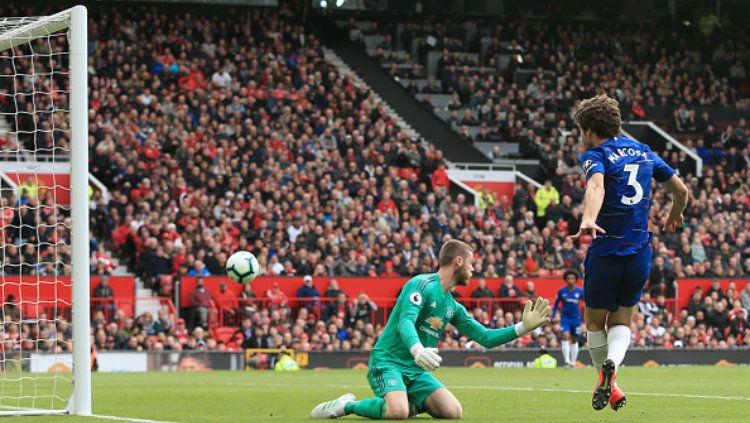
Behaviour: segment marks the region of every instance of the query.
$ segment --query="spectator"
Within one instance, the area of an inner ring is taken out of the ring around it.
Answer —
[[[12,322],[20,322],[21,318],[21,313],[20,309],[15,301],[15,296],[12,294],[8,294],[2,308],[3,314],[8,319]]]
[[[92,273],[101,275],[104,274],[110,274],[115,268],[115,266],[111,256],[106,252],[104,245],[101,244],[97,246],[96,251],[93,255],[91,261],[92,269],[93,269]]]
[[[727,312],[725,304],[726,304],[725,300],[719,300],[715,305],[713,309],[709,310],[708,317],[708,322],[710,326],[717,330],[716,336],[720,339],[724,339],[725,330],[728,328],[729,324],[728,312]]]
[[[533,299],[537,297],[537,295],[535,291],[535,286],[533,281],[527,281],[525,287],[525,291],[523,295],[523,296],[530,299]]]
[[[249,349],[267,349],[275,347],[272,342],[271,337],[265,333],[264,329],[260,326],[256,326],[255,328],[253,337],[249,341],[245,341]]]
[[[243,285],[242,291],[240,294],[239,298],[242,300],[251,300],[256,298],[256,296],[252,290],[252,283],[247,283]]]
[[[472,291],[470,297],[474,299],[490,299],[495,297],[491,290],[487,286],[485,278],[479,278],[477,284],[477,288]],[[491,305],[489,301],[478,301],[474,304],[476,304],[482,309],[486,311],[490,309]]]
[[[719,300],[727,298],[721,286],[721,280],[715,277],[712,281],[711,285],[706,292],[705,297],[712,297],[715,292],[717,295]]]
[[[273,309],[281,307],[287,307],[288,303],[288,299],[285,293],[281,291],[278,283],[274,282],[271,289],[266,291],[265,296],[269,299],[269,304]]]
[[[158,319],[154,323],[153,331],[157,334],[162,333],[166,334],[172,332],[173,326],[172,320],[169,317],[166,310],[160,309],[158,312]]]
[[[705,307],[703,301],[703,297],[700,288],[696,288],[686,309],[688,314],[689,315],[693,316],[702,311],[705,314]]]
[[[741,301],[742,307],[746,310],[750,310],[750,282],[748,282],[745,286],[743,290],[741,292]]]
[[[189,295],[189,299],[192,306],[191,317],[191,323],[193,327],[199,326],[208,329],[208,322],[210,311],[214,301],[212,293],[205,287],[203,277],[199,276],[196,280],[196,286],[191,291]]]
[[[656,297],[659,295],[664,295],[669,298],[673,298],[675,295],[675,288],[674,286],[675,276],[673,272],[665,266],[664,257],[658,256],[654,259],[654,263],[651,268],[649,278],[649,291],[652,297]]]
[[[327,298],[336,298],[342,291],[343,290],[339,289],[338,282],[336,279],[331,279],[328,284],[324,297]]]
[[[114,292],[110,285],[109,275],[105,274],[100,277],[100,282],[94,289],[92,296],[95,310],[103,311],[108,321],[113,321],[115,316],[116,306],[114,298],[115,296]]]
[[[198,260],[196,260],[193,267],[188,273],[189,276],[198,276],[202,277],[205,276],[209,276],[211,275],[207,268],[205,266],[202,261]]]
[[[374,314],[378,309],[377,305],[363,292],[359,292],[357,299],[352,308],[351,313],[352,323],[355,324],[359,321],[366,323],[372,323],[374,316]],[[344,312],[346,314],[345,309]]]
[[[345,322],[350,322],[351,318],[351,310],[347,302],[347,298],[346,294],[342,292],[338,295],[337,299],[328,304],[325,308],[324,313],[324,321],[329,321],[333,318],[341,315]]]
[[[733,309],[729,314],[729,330],[728,332],[729,338],[734,338],[738,339],[738,344],[741,344],[743,339],[746,335],[746,330],[750,325],[748,322],[748,311],[742,308],[742,304],[738,301],[736,301]]]
[[[313,283],[313,279],[310,275],[306,275],[303,279],[303,283],[297,291],[296,296],[299,298],[312,298],[316,300],[311,302],[309,301],[301,302],[300,305],[304,307],[307,307],[311,305],[316,305],[320,296],[319,292],[317,288]]]
[[[514,282],[514,279],[512,275],[506,275],[504,278],[504,282],[500,285],[499,292],[499,298],[519,298],[522,296],[522,292],[519,288]]]
[[[239,297],[239,304],[241,308],[244,317],[251,317],[257,310],[257,305],[254,300],[256,297],[255,293],[252,290],[252,283],[248,283],[243,286],[243,289]]]
[[[190,335],[186,327],[186,323],[184,319],[179,318],[177,322],[177,326],[174,332],[174,336],[177,341],[179,345],[185,345],[187,342]]]
[[[646,320],[646,324],[650,322],[651,318],[659,313],[659,307],[652,299],[650,292],[644,290],[642,298],[638,305],[639,309],[639,313],[643,314]]]
[[[445,165],[440,163],[437,170],[435,170],[432,176],[432,187],[442,188],[446,189],[449,188],[450,182]]]
[[[223,322],[232,322],[237,315],[239,308],[239,303],[237,295],[233,290],[229,290],[226,283],[222,281],[220,284],[219,292],[216,296],[215,300],[218,306],[219,311],[222,315]],[[224,326],[228,326],[226,323]]]
[[[537,190],[534,199],[537,211],[536,215],[540,225],[545,222],[546,209],[550,204],[551,202],[560,203],[560,197],[556,188],[552,185],[552,181],[548,179],[545,182],[543,186]]]
[[[384,264],[384,269],[382,273],[381,272],[381,277],[395,277],[401,275],[396,270],[394,266],[394,261],[392,260],[386,260]]]

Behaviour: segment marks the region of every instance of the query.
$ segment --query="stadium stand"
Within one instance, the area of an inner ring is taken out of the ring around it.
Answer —
[[[639,39],[624,29],[617,29],[619,65],[605,68],[597,64],[604,45],[603,29],[574,24],[555,27],[543,22],[518,22],[483,28],[470,38],[452,26],[433,23],[434,47],[424,25],[413,24],[397,38],[387,31],[361,38],[367,50],[411,91],[474,142],[496,143],[503,155],[539,158],[550,177],[543,188],[518,184],[513,198],[486,198],[479,206],[440,183],[444,154],[401,130],[367,90],[326,62],[316,36],[297,21],[289,8],[274,10],[243,9],[232,15],[183,11],[176,14],[161,8],[98,6],[91,27],[91,171],[112,190],[111,202],[95,196],[92,208],[92,273],[106,273],[113,255],[160,293],[171,294],[171,282],[187,276],[221,275],[228,254],[242,248],[256,253],[264,275],[360,276],[411,275],[434,270],[438,245],[450,238],[464,239],[478,251],[477,276],[559,276],[565,268],[580,269],[589,238],[576,245],[566,237],[580,225],[584,183],[577,165],[577,131],[568,115],[576,100],[598,90],[617,92],[627,114],[639,115],[639,103],[678,107],[673,133],[685,130],[707,164],[703,178],[685,174],[693,196],[682,233],[662,235],[656,226],[654,270],[635,327],[635,344],[676,348],[727,348],[750,343],[748,320],[750,286],[696,293],[696,301],[678,315],[668,313],[663,302],[674,295],[674,279],[694,277],[738,278],[750,273],[750,198],[746,181],[750,160],[743,120],[721,133],[687,123],[680,102],[747,109],[749,101],[734,88],[739,71],[722,56],[714,66],[674,45],[663,33]],[[343,304],[317,314],[304,307],[272,306],[260,292],[257,300],[242,300],[231,326],[202,327],[164,315],[94,312],[93,333],[97,349],[158,350],[259,348],[284,346],[300,350],[370,349],[383,323],[348,318]],[[17,340],[70,339],[66,323],[40,330],[34,325],[5,322],[4,349],[27,348]],[[556,347],[560,326],[551,325],[506,347]],[[472,312],[489,327],[516,323],[521,315],[503,308],[488,310],[478,307]],[[440,348],[480,348],[450,330]],[[663,221],[667,199],[663,190],[655,191],[653,222]],[[681,156],[663,152],[678,170]],[[225,311],[217,301],[213,319]],[[4,15],[28,15],[27,11],[12,11]],[[521,42],[508,35],[527,34]]]

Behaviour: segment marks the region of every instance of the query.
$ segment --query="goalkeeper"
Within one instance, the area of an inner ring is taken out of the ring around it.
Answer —
[[[436,347],[446,325],[450,323],[463,333],[487,348],[491,348],[511,341],[549,322],[550,305],[546,299],[538,298],[535,305],[530,300],[526,302],[521,322],[513,326],[491,330],[486,328],[470,316],[464,307],[453,299],[449,289],[457,285],[467,285],[473,270],[473,252],[470,246],[458,240],[450,240],[442,246],[439,256],[439,269],[437,273],[418,275],[407,282],[397,300],[396,305],[381,336],[376,343],[370,355],[368,379],[375,396],[357,402],[353,394],[345,394],[337,399],[319,404],[311,412],[311,418],[334,418],[352,414],[379,420],[384,419],[405,419],[425,411],[435,418],[457,419],[462,417],[462,408],[457,398],[430,373],[439,367],[442,360]]]

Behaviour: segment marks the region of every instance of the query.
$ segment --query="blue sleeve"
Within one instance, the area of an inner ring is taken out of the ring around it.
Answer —
[[[558,304],[563,300],[562,296],[562,292],[563,291],[559,290],[556,297],[553,308],[552,313],[552,318],[556,317],[558,309]]]
[[[603,154],[599,151],[592,150],[588,150],[581,155],[579,160],[587,181],[588,181],[593,174],[598,173],[605,174],[604,159]]]
[[[665,182],[671,178],[675,173],[674,169],[673,169],[660,157],[652,151],[651,152],[654,162],[653,178],[658,182],[661,183]]]

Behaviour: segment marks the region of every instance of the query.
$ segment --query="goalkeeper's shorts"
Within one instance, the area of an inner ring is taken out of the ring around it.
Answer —
[[[424,411],[424,401],[435,391],[440,388],[444,388],[444,385],[435,378],[431,373],[421,370],[403,370],[393,366],[376,365],[370,367],[367,377],[370,385],[373,391],[377,397],[384,397],[388,392],[395,391],[406,391],[409,403],[415,405],[418,411]]]

